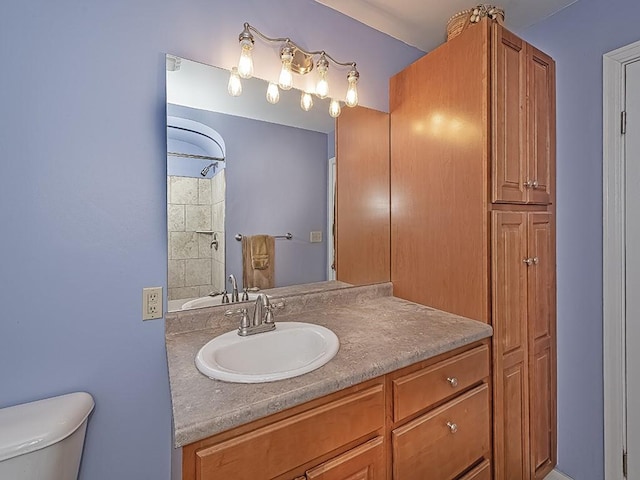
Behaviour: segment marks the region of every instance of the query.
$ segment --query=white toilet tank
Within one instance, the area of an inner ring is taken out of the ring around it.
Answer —
[[[0,479],[15,480],[77,480],[78,473],[83,447],[88,416],[94,407],[94,401],[90,394],[83,391],[0,409]]]

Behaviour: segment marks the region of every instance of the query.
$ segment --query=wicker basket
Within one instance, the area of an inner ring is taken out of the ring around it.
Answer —
[[[453,38],[454,38],[471,25],[480,22],[481,19],[485,17],[502,25],[505,17],[504,10],[496,6],[485,4],[481,4],[474,7],[457,13],[450,18],[447,24],[447,42]]]

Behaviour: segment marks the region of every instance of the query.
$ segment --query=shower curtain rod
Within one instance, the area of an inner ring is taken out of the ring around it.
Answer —
[[[201,155],[191,154],[187,154],[176,152],[167,152],[167,155],[178,157],[197,159],[207,160],[212,161],[225,161],[225,158],[214,157]]]

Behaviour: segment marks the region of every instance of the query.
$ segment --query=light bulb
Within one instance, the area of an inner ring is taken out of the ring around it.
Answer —
[[[291,68],[291,63],[293,59],[292,47],[286,46],[282,48],[281,54],[282,66],[279,78],[279,86],[284,90],[288,90],[292,88],[293,84],[293,74]]]
[[[341,111],[341,107],[339,101],[335,99],[332,99],[330,103],[329,110],[330,116],[334,118],[336,118],[340,115]]]
[[[327,97],[329,92],[329,87],[328,82],[326,79],[326,74],[324,74],[322,78],[319,79],[317,84],[316,87],[316,94],[319,98],[323,99]]]
[[[280,74],[279,79],[279,86],[284,90],[290,90],[293,85],[293,76],[290,64],[283,64]]]
[[[268,102],[272,104],[276,104],[279,100],[279,90],[277,84],[273,83],[274,82],[269,82],[269,83],[266,94],[266,98]]]
[[[300,104],[301,108],[305,111],[309,111],[313,106],[313,100],[312,95],[306,92],[302,92],[301,97]]]
[[[245,38],[240,41],[241,47],[241,54],[240,59],[238,65],[238,72],[241,77],[247,79],[252,77],[254,72],[254,68],[252,56],[253,43],[250,38]]]
[[[315,92],[318,97],[322,99],[326,98],[329,93],[329,85],[327,80],[328,62],[324,56],[321,56],[317,63],[317,67],[319,76],[318,83],[317,81]]]
[[[228,91],[230,95],[235,97],[239,96],[242,92],[242,86],[240,78],[237,67],[233,67],[230,76],[228,84]]]
[[[347,77],[348,81],[348,87],[346,95],[346,105],[350,107],[355,107],[358,103],[358,99],[357,84],[359,76],[358,72],[354,69],[350,71]]]

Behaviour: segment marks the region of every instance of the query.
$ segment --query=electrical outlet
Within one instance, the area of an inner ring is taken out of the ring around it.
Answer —
[[[143,320],[149,320],[163,318],[163,300],[162,287],[148,287],[143,289],[143,297],[142,301],[143,305]]]
[[[311,231],[310,234],[310,242],[313,243],[318,243],[322,242],[322,231]]]

